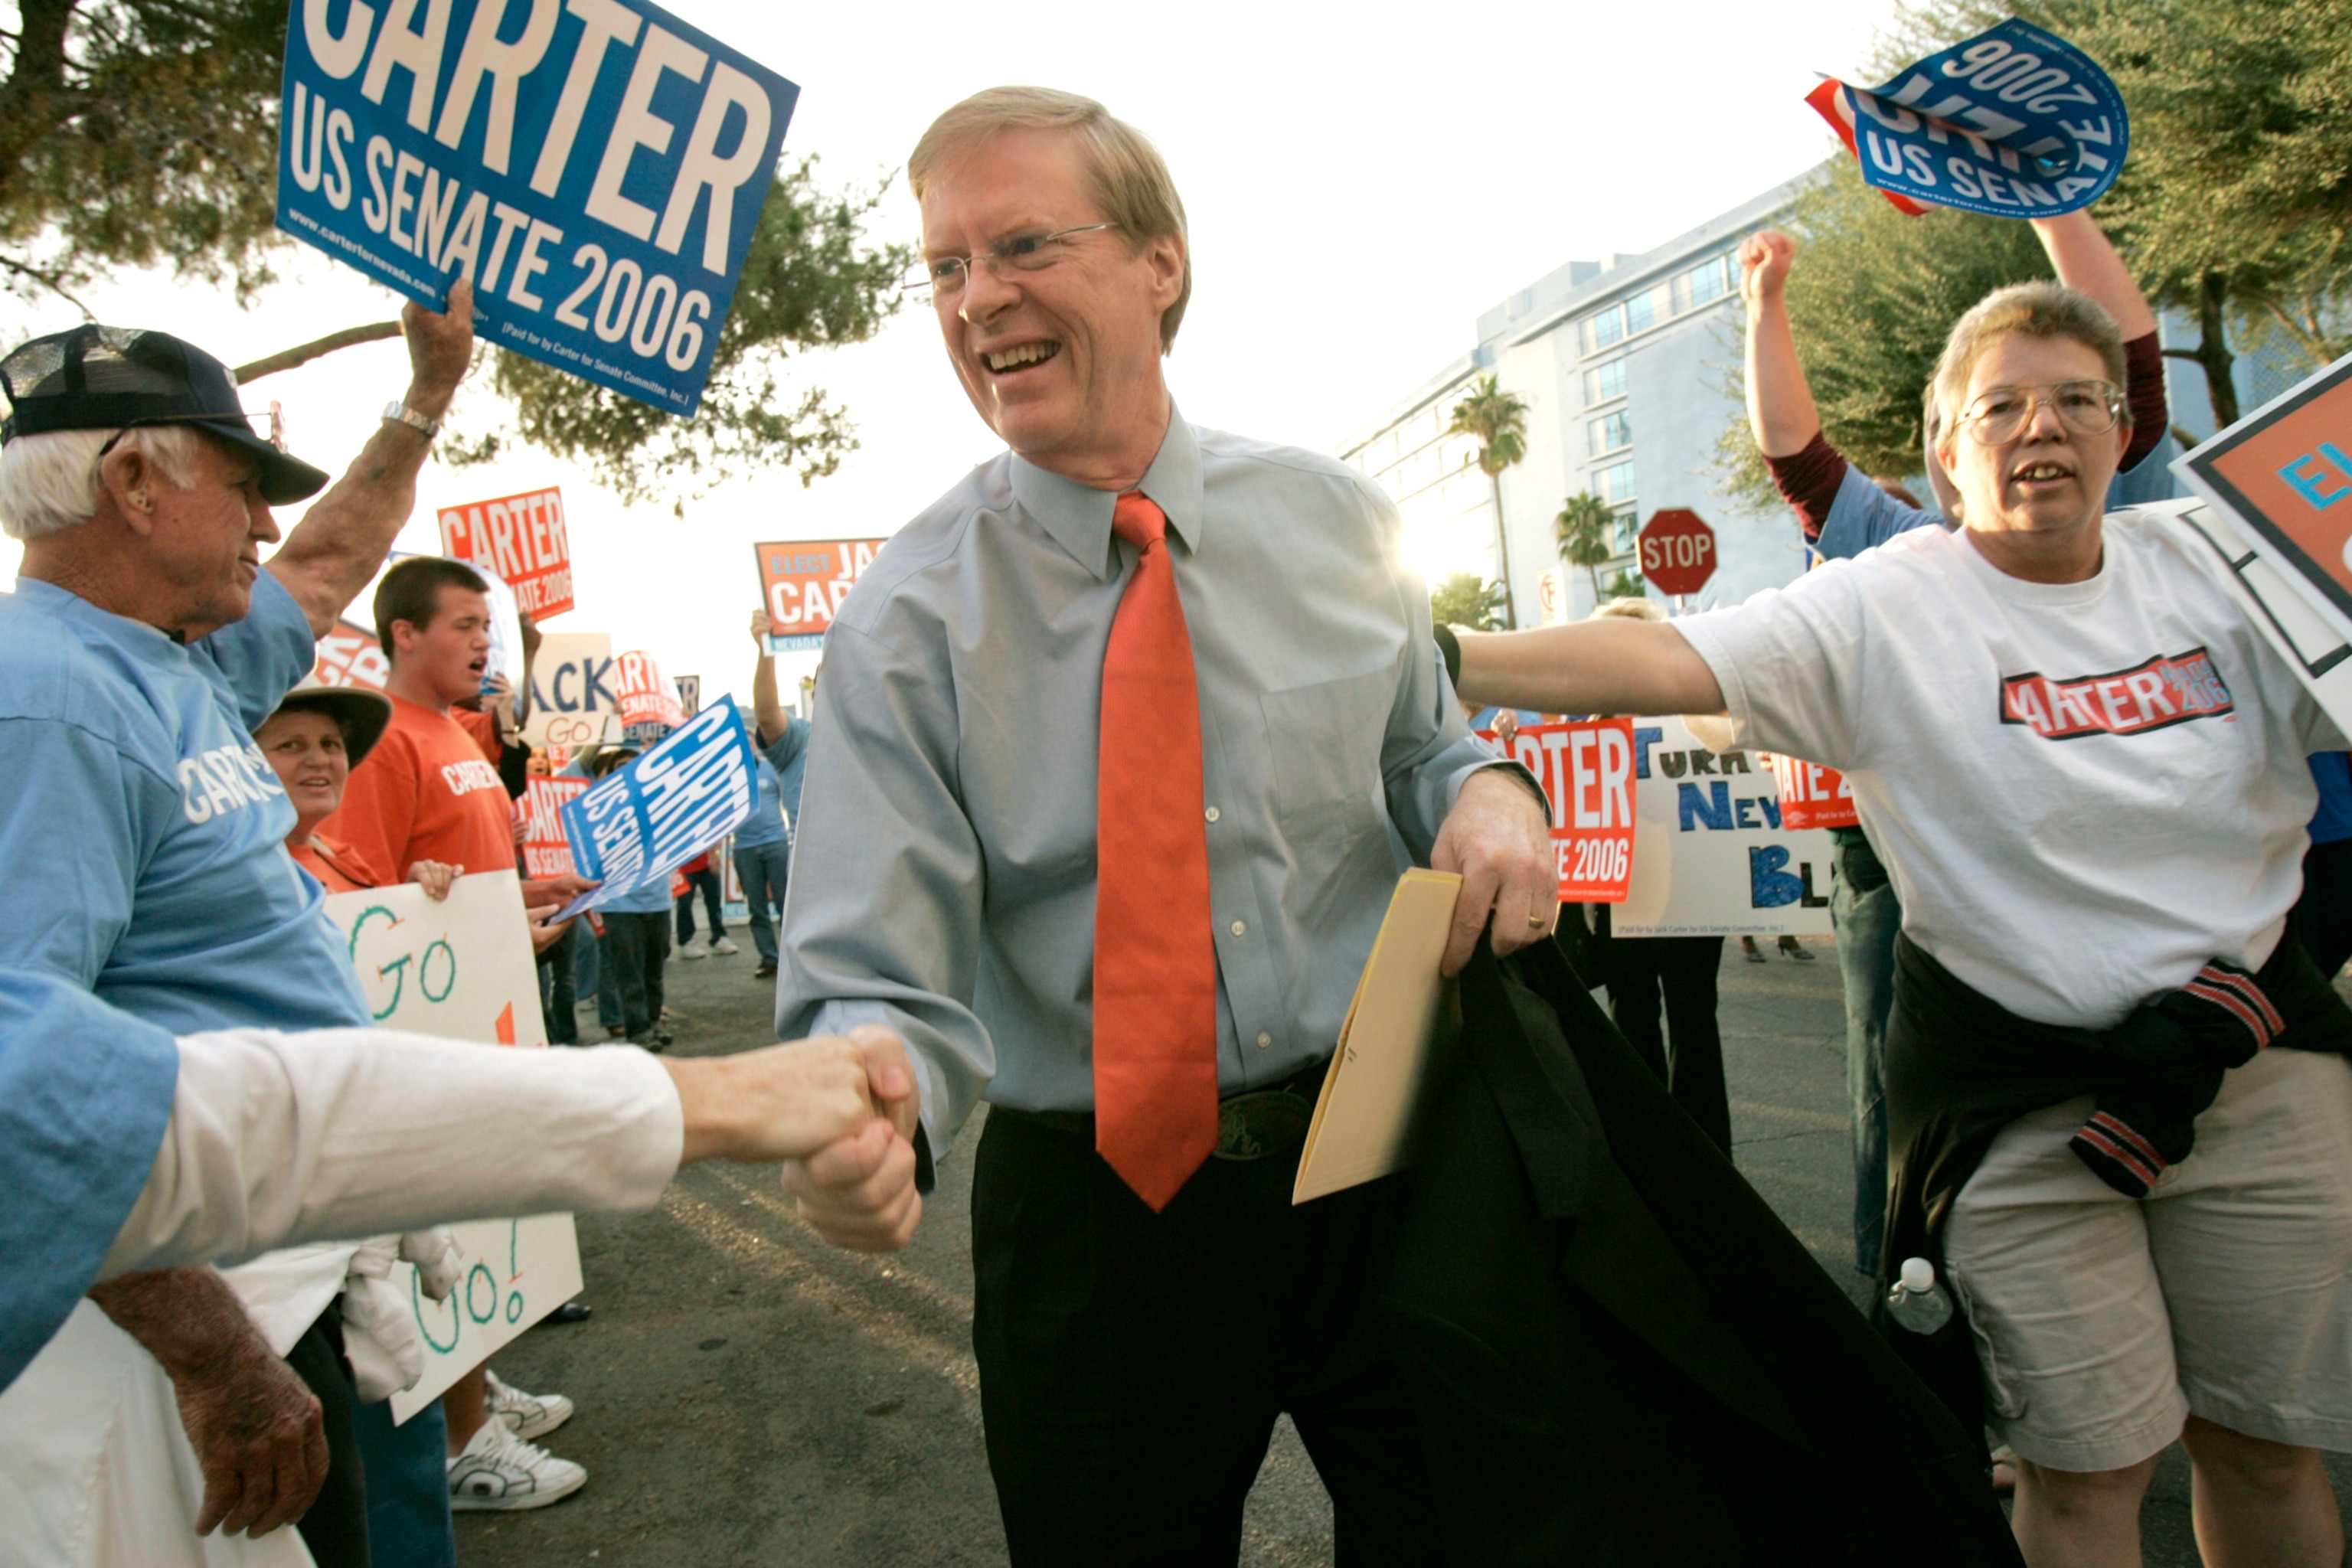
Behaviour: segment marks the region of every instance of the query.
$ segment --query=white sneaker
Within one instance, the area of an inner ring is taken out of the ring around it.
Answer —
[[[486,1368],[486,1405],[491,1416],[501,1421],[523,1439],[537,1440],[559,1427],[574,1414],[574,1404],[562,1394],[536,1395],[506,1384]]]
[[[452,1510],[523,1510],[547,1506],[579,1489],[587,1478],[583,1468],[549,1454],[517,1436],[502,1420],[490,1419],[478,1429],[461,1454],[446,1461]]]
[[[741,951],[730,940],[722,934],[710,944],[709,952],[716,955],[733,955]]]
[[[685,944],[679,951],[678,957],[687,960],[695,960],[709,957],[710,950],[707,947],[701,938],[697,937]]]

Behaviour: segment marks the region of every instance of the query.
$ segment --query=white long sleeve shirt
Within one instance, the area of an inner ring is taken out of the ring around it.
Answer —
[[[683,1145],[683,1110],[669,1074],[647,1053],[628,1046],[520,1052],[374,1028],[316,1030],[291,1037],[258,1028],[183,1035],[172,1115],[145,1185],[101,1266],[100,1279],[133,1270],[241,1258],[302,1242],[353,1238],[476,1218],[562,1211],[648,1210],[677,1170]]]

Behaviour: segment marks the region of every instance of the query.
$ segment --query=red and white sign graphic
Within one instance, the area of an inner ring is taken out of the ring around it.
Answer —
[[[2001,722],[2027,726],[2044,738],[2062,741],[2095,734],[2133,734],[2234,711],[2233,699],[2207,650],[2201,647],[2179,654],[2156,658],[2131,668],[2093,676],[2055,679],[2034,673],[2003,679],[2001,696]]]
[[[515,806],[524,821],[525,834],[521,846],[525,876],[537,879],[574,874],[575,867],[560,811],[563,804],[583,793],[591,786],[588,780],[533,776]]]
[[[1717,540],[1713,530],[1691,510],[1669,507],[1654,513],[1638,534],[1639,556],[1643,575],[1649,584],[1668,595],[1686,595],[1699,592],[1717,569]]]
[[[1618,903],[1627,899],[1631,882],[1634,830],[1633,723],[1630,719],[1620,718],[1521,727],[1507,750],[1539,781],[1550,804],[1561,901]]]
[[[521,611],[539,621],[574,608],[571,555],[560,489],[552,489],[441,509],[438,519],[445,555],[472,563],[507,582],[513,589]]]
[[[621,653],[615,661],[617,694],[621,720],[625,726],[656,722],[675,728],[684,723],[687,717],[673,685],[664,678],[653,656],[641,650]]]
[[[373,631],[347,620],[339,620],[327,636],[317,641],[313,679],[324,685],[384,691],[389,671],[388,660]]]
[[[1842,773],[1825,766],[1779,754],[1757,753],[1769,767],[1778,784],[1781,828],[1791,831],[1822,828],[1855,827],[1859,825],[1850,786]]]
[[[771,652],[807,650],[816,647],[856,582],[874,561],[884,540],[772,542],[754,545],[763,602],[772,623]]]

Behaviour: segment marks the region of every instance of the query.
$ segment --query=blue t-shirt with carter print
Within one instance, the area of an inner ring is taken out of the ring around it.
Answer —
[[[309,621],[285,588],[266,571],[257,576],[247,617],[187,647],[149,626],[108,613],[57,585],[23,578],[0,604],[0,770],[8,793],[0,823],[0,964],[57,974],[134,1016],[177,1033],[244,1025],[286,1029],[365,1025],[371,1020],[340,938],[321,910],[321,889],[299,871],[283,847],[297,816],[251,734],[314,662]]]

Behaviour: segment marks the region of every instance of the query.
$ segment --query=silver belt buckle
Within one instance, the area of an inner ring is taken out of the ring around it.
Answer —
[[[1220,1102],[1219,1136],[1213,1153],[1216,1158],[1235,1161],[1253,1161],[1287,1152],[1303,1142],[1312,1120],[1313,1103],[1304,1097],[1286,1090],[1267,1090],[1242,1094]]]

